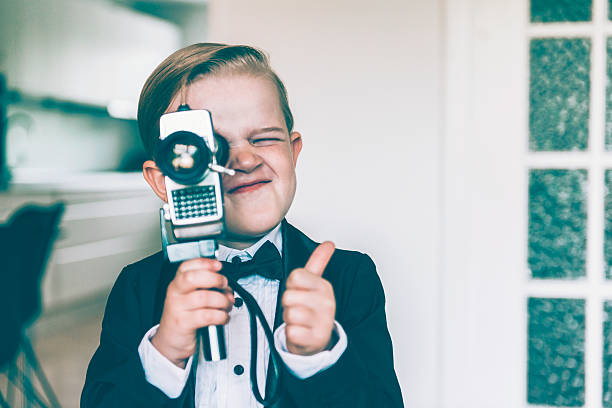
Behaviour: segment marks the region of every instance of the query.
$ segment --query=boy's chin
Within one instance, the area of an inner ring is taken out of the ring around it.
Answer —
[[[237,224],[226,223],[226,240],[242,242],[249,242],[254,243],[277,226],[282,219],[280,220],[271,220],[267,222],[259,222],[255,224],[245,223],[241,224]]]

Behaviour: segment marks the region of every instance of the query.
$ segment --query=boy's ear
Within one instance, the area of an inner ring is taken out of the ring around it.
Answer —
[[[151,160],[148,160],[143,163],[143,175],[145,179],[150,186],[158,197],[165,202],[167,202],[166,190],[165,185],[165,179],[163,174],[160,169],[156,166],[155,162]]]
[[[292,148],[293,161],[294,165],[297,163],[297,160],[300,152],[302,148],[302,137],[300,133],[295,131],[290,133],[290,141]]]

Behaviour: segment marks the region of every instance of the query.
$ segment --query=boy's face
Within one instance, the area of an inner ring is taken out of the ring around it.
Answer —
[[[237,171],[235,176],[223,175],[223,181],[228,241],[248,242],[257,239],[275,227],[285,216],[292,202],[296,188],[295,164],[302,146],[301,135],[295,131],[289,134],[282,112],[277,91],[272,82],[264,77],[245,74],[206,76],[190,85],[186,93],[186,103],[193,109],[205,109],[211,112],[215,132],[227,140],[230,147],[229,161],[225,166]],[[174,99],[166,112],[175,112],[180,104],[179,97]]]

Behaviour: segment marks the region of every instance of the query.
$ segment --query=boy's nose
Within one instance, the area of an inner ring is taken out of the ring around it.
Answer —
[[[248,173],[256,169],[262,162],[262,158],[254,152],[252,150],[252,146],[244,145],[239,147],[238,146],[230,148],[230,152],[228,164],[231,169],[241,172]]]

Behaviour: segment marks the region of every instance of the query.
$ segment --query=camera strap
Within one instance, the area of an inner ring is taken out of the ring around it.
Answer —
[[[282,360],[274,345],[273,333],[267,321],[263,312],[252,295],[238,283],[236,279],[231,276],[224,274],[227,278],[230,287],[241,296],[246,306],[249,313],[250,327],[251,351],[250,356],[250,378],[251,388],[255,399],[265,407],[271,407],[277,402],[280,396],[280,375]],[[263,398],[257,382],[257,346],[258,342],[257,323],[258,318],[269,345],[271,365],[271,375],[267,375],[266,395]],[[200,350],[204,350],[201,343],[211,340],[200,333],[197,337],[198,343],[194,357],[194,361],[199,361],[200,355]],[[194,382],[195,380],[195,371],[194,373]]]
[[[280,395],[280,372],[282,361],[274,345],[273,333],[266,320],[265,316],[253,296],[245,289],[232,277],[226,275],[230,287],[241,296],[246,306],[249,313],[251,346],[250,375],[251,388],[255,399],[265,407],[270,407],[276,403]],[[257,320],[258,318],[269,345],[271,365],[272,375],[267,377],[272,381],[267,386],[267,395],[263,398],[257,382],[257,344],[258,340],[257,327]]]

